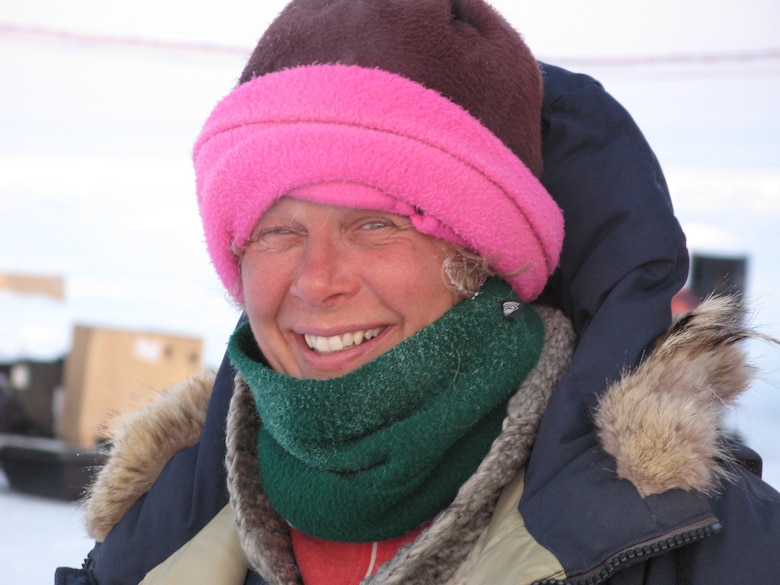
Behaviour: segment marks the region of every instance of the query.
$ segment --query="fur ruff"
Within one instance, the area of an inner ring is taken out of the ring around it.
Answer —
[[[116,418],[109,429],[109,441],[112,447],[109,459],[90,488],[85,501],[85,523],[88,535],[98,541],[103,541],[108,533],[140,496],[148,491],[165,465],[175,453],[184,448],[194,445],[200,438],[215,377],[213,372],[205,371],[173,387],[153,403],[142,409]]]
[[[720,482],[729,477],[726,468],[718,463],[730,459],[721,436],[721,421],[727,407],[734,405],[739,395],[747,388],[753,373],[738,342],[750,337],[764,337],[744,327],[745,313],[740,300],[735,297],[712,297],[675,323],[657,343],[654,351],[635,371],[610,387],[600,400],[595,417],[601,442],[606,452],[615,457],[617,475],[632,482],[643,496],[657,494],[676,488],[708,494],[716,493]]]
[[[609,388],[599,403],[595,418],[605,450],[616,459],[618,477],[631,481],[644,496],[676,488],[712,493],[727,474],[719,461],[727,458],[721,443],[719,424],[723,412],[746,387],[753,373],[737,343],[748,337],[766,338],[746,328],[741,304],[734,298],[713,298],[677,322],[658,343],[655,350],[640,367]],[[86,500],[88,533],[99,541],[151,485],[172,455],[199,440],[213,382],[213,374],[203,374],[172,389],[153,405],[124,419],[124,426],[115,432],[110,460],[101,471]],[[528,393],[520,392],[512,399],[503,432],[497,440],[488,458],[461,490],[453,504],[419,538],[383,567],[370,583],[428,583],[444,563],[448,575],[465,562],[469,543],[473,544],[493,510],[496,492],[508,482],[527,457],[527,437],[533,437],[546,400],[540,387]],[[288,526],[272,509],[250,470],[257,465],[254,450],[244,451],[255,443],[256,433],[243,414],[256,412],[250,393],[237,392],[232,402],[227,464],[231,469],[231,495],[241,539],[253,564],[261,574],[275,576],[272,583],[297,583],[299,578],[292,554]],[[546,379],[549,388],[557,373],[538,369],[531,375]],[[538,403],[532,408],[529,402],[536,393]],[[553,335],[565,338],[571,334],[559,332]]]

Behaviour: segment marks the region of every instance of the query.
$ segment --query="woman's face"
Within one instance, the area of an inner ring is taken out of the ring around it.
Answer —
[[[262,216],[242,257],[241,272],[246,311],[258,345],[275,371],[300,378],[326,379],[343,375],[360,367],[439,318],[459,300],[443,281],[442,262],[450,250],[448,244],[419,233],[406,217],[388,213],[319,204],[284,196]]]

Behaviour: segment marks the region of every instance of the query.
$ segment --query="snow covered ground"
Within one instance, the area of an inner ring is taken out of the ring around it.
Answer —
[[[54,569],[59,566],[78,567],[92,546],[92,541],[87,538],[81,525],[80,514],[77,504],[25,495],[9,491],[5,477],[0,471],[0,570],[0,583],[11,585],[33,585],[53,583]]]

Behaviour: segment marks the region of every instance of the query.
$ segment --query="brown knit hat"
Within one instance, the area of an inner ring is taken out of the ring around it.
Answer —
[[[463,107],[509,147],[538,178],[542,172],[541,139],[542,80],[538,64],[518,33],[492,7],[480,0],[292,0],[263,35],[243,71],[239,84],[272,72],[303,65],[335,63],[381,69],[407,78],[436,91]]]

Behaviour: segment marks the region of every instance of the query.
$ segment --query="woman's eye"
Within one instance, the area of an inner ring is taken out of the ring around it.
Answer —
[[[250,240],[265,249],[276,249],[289,247],[295,242],[300,234],[299,231],[289,226],[271,226],[257,229]]]
[[[368,230],[373,230],[380,229],[386,227],[390,225],[388,221],[384,220],[374,220],[363,223],[361,226],[361,229]]]
[[[280,237],[294,235],[298,232],[292,226],[284,225],[279,225],[277,226],[271,226],[258,228],[255,232],[252,239],[256,241],[260,241],[267,238]]]
[[[280,236],[291,235],[294,233],[292,229],[288,227],[277,227],[262,231],[263,235],[270,236]]]

